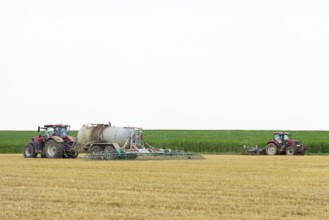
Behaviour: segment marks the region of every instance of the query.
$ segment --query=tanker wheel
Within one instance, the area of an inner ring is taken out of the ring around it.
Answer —
[[[104,153],[107,153],[115,151],[115,148],[112,146],[107,146],[106,148],[105,146]]]
[[[44,150],[45,156],[48,158],[62,158],[64,153],[64,144],[59,142],[54,141],[56,140],[51,139],[46,142]]]
[[[36,154],[35,149],[32,143],[28,143],[30,144],[25,145],[24,150],[24,157],[27,158],[36,158],[37,156],[37,152]]]
[[[91,154],[96,154],[101,152],[102,150],[103,152],[103,148],[100,146],[93,146],[90,151]]]
[[[278,151],[278,149],[276,145],[272,143],[271,143],[267,145],[266,148],[266,154],[269,155],[276,155]]]
[[[297,152],[296,147],[292,146],[289,146],[287,147],[285,153],[286,151],[286,155],[296,155]]]

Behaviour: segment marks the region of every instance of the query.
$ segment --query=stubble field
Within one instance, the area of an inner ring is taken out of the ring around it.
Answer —
[[[78,159],[26,159],[20,154],[0,154],[0,219],[156,219],[329,219],[329,156],[272,156],[207,155],[205,160],[167,161],[85,161],[82,154]]]

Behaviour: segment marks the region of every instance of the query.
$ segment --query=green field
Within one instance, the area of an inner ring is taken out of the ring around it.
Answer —
[[[250,146],[256,146],[263,147],[270,138],[271,140],[273,131],[267,131],[263,130],[259,131],[249,130],[145,130],[145,141],[150,145],[154,147],[165,148],[195,152],[223,154],[236,154],[241,153],[243,145]],[[296,139],[309,146],[308,154],[329,154],[329,131],[287,131],[293,134],[293,139]],[[24,145],[28,143],[34,135],[38,135],[38,132],[34,131],[0,131],[0,153],[21,153]],[[71,131],[71,135],[76,137],[77,131]]]
[[[237,130],[147,130],[145,133],[146,142],[155,147],[169,148],[195,152],[214,153],[241,153],[243,145],[250,146],[257,146],[262,147],[266,145],[266,142],[272,138],[273,131]],[[296,139],[309,146],[309,153],[321,154],[322,153],[329,153],[329,131],[287,131],[293,134],[293,139]]]

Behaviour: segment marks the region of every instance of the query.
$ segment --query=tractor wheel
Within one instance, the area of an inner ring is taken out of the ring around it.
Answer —
[[[66,150],[63,155],[63,158],[77,158],[78,154],[79,154],[78,150],[70,149],[74,144],[74,142],[70,142],[68,145],[68,146],[70,150]]]
[[[69,156],[68,156],[64,154],[63,154],[62,158],[67,159],[65,158],[69,158]]]
[[[73,156],[73,154],[68,157],[74,159],[78,157],[78,153],[74,154]]]
[[[103,152],[103,148],[99,146],[95,145],[97,146],[93,146],[90,151],[91,154],[96,154],[101,152],[102,150]]]
[[[292,146],[289,146],[287,147],[285,153],[286,151],[286,155],[296,155],[297,152],[296,147]]]
[[[64,143],[56,142],[55,140],[51,139],[46,142],[44,150],[45,156],[48,158],[62,158],[64,153]]]
[[[276,155],[278,151],[278,149],[276,145],[272,143],[269,143],[266,147],[266,154],[269,155]]]
[[[30,144],[25,145],[24,150],[24,157],[27,158],[36,158],[37,156],[37,152],[36,154],[35,149],[32,143],[28,143]]]
[[[68,158],[77,158],[79,153],[78,151],[69,151],[71,152],[67,152],[68,156]]]

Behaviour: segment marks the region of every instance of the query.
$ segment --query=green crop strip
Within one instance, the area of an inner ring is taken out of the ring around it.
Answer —
[[[264,147],[267,141],[271,140],[273,131],[259,130],[260,131],[250,130],[144,130],[145,136],[145,140],[150,146],[167,149],[182,150],[192,152],[210,153],[219,154],[238,154],[242,152],[243,145]],[[310,147],[306,154],[329,154],[329,131],[287,131],[292,134],[294,139],[298,140]],[[32,137],[39,134],[37,131],[0,131],[0,153],[22,153],[24,145],[30,142]],[[70,131],[70,135],[76,137],[78,131]]]

